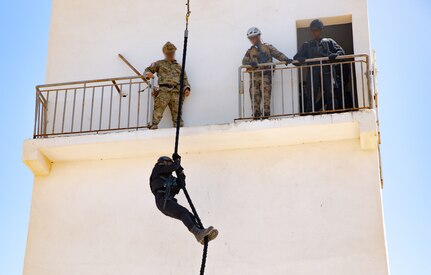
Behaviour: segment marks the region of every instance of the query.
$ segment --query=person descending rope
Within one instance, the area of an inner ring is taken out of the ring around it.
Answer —
[[[185,185],[185,175],[181,163],[181,156],[176,155],[173,160],[169,157],[163,156],[158,159],[152,171],[150,179],[150,184],[151,190],[155,197],[155,201],[158,209],[165,215],[175,219],[181,220],[191,233],[196,237],[197,241],[204,245],[205,236],[208,236],[208,241],[214,240],[218,234],[218,230],[211,226],[205,229],[200,227],[193,214],[189,212],[186,208],[180,205],[175,197]],[[175,177],[171,174],[176,171],[177,177]]]

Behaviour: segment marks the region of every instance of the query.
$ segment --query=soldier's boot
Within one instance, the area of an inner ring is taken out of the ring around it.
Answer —
[[[255,115],[253,116],[255,120],[261,119],[262,115],[261,112],[257,111],[253,114]]]
[[[199,242],[202,244],[204,243],[204,239],[207,235],[209,237],[207,238],[212,240],[216,238],[218,234],[218,231],[211,226],[206,229],[201,229],[196,226],[195,226],[190,230],[193,235],[194,235],[198,242]]]
[[[217,238],[218,234],[219,233],[217,229],[213,229],[207,236],[208,236],[208,242],[209,242]],[[203,246],[204,244],[204,242],[205,238],[200,242]]]
[[[271,114],[268,110],[268,112],[264,112],[264,117],[267,118],[271,116]]]
[[[149,128],[150,130],[154,130],[158,129],[158,125],[156,124],[152,124]]]

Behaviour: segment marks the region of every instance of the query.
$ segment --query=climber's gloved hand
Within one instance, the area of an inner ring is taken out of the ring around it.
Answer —
[[[181,162],[181,156],[179,154],[175,153],[172,155],[172,159],[175,161],[179,160],[177,161]]]
[[[294,60],[288,58],[285,60],[285,64],[286,66],[292,63],[293,61]]]
[[[329,60],[334,61],[339,55],[335,53],[333,53],[328,56]]]

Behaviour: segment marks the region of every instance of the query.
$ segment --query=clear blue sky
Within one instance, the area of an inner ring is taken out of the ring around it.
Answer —
[[[430,166],[431,147],[430,143],[431,125],[431,86],[426,84],[431,78],[430,61],[431,63],[431,0],[389,1],[369,0],[370,23],[372,47],[376,49],[378,54],[380,97],[380,110],[383,145],[382,150],[385,185],[383,192],[387,237],[391,270],[393,275],[431,275],[431,185]],[[32,175],[21,162],[21,151],[22,141],[32,135],[34,108],[34,86],[44,82],[51,1],[43,0],[16,0],[12,1],[0,0],[0,86],[3,103],[0,108],[0,275],[17,275],[22,274],[32,189]]]

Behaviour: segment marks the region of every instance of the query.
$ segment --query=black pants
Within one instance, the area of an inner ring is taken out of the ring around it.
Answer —
[[[333,73],[331,83],[331,69],[327,66],[323,66],[322,72],[320,66],[311,68],[308,73],[308,77],[306,90],[305,103],[305,112],[313,112],[313,103],[315,112],[323,110],[322,102],[324,104],[325,110],[333,110],[333,100],[335,104],[334,108],[337,105],[337,92],[338,92],[334,78],[335,74]],[[332,92],[334,92],[334,97],[333,99]]]
[[[155,197],[156,204],[158,209],[165,215],[175,219],[181,220],[184,224],[189,230],[189,231],[195,226],[197,226],[195,219],[192,213],[191,213],[184,207],[179,204],[178,205],[177,199],[173,198],[169,200],[167,200],[165,209],[163,209],[164,203],[164,194],[156,194]]]

